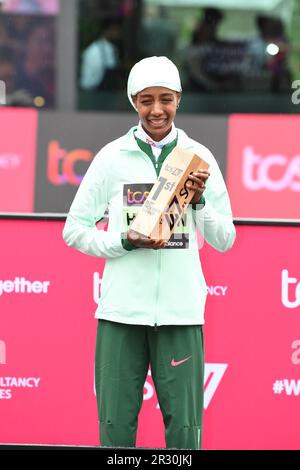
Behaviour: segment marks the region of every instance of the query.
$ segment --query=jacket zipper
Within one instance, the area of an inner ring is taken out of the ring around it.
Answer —
[[[156,293],[155,312],[155,317],[154,330],[157,334],[158,330],[157,319],[158,308],[159,290],[160,285],[161,263],[161,250],[159,250],[157,251],[158,263],[158,271],[157,284]],[[159,163],[157,158],[154,163],[156,173],[157,177],[159,176],[159,172],[158,167]]]
[[[154,329],[156,333],[158,331],[158,327],[157,320],[158,315],[159,295],[160,280],[161,274],[161,259],[162,255],[161,250],[158,250],[157,252],[158,264],[158,273],[157,280],[156,295],[155,304]]]
[[[158,273],[157,282],[156,293],[155,306],[154,325],[154,332],[158,332],[157,316],[158,306],[159,288],[159,284],[161,269],[161,250],[157,250],[158,264]],[[160,176],[159,175],[159,163],[158,159],[154,161],[154,158],[150,158],[151,161],[155,169],[156,177]]]

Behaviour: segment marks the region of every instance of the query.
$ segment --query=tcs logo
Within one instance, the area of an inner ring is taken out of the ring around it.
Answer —
[[[148,196],[149,195],[149,191],[134,191],[130,189],[132,188],[128,188],[127,191],[127,205],[130,205],[143,204],[145,200]]]
[[[300,306],[300,280],[299,283],[296,277],[290,277],[289,273],[287,269],[283,269],[281,275],[282,273],[282,288],[281,297],[283,305],[291,310]]]
[[[80,161],[90,162],[93,156],[92,152],[86,149],[77,149],[68,151],[60,147],[59,141],[54,140],[49,142],[48,147],[48,159],[47,174],[48,180],[55,185],[72,184],[70,185],[78,186],[82,180],[84,175],[75,174],[75,164]]]
[[[252,191],[256,191],[264,188],[270,191],[281,191],[285,189],[289,189],[292,191],[300,191],[300,155],[297,155],[290,159],[286,156],[281,154],[273,154],[262,156],[255,152],[252,146],[248,146],[244,148],[242,159],[243,161],[242,176],[243,182],[246,188]]]
[[[300,219],[300,155],[298,137],[300,133],[300,115],[232,115],[229,119],[228,159],[227,172],[227,185],[230,196],[234,217],[272,219]]]
[[[3,365],[6,364],[6,343],[4,341],[0,340],[0,365],[3,364]]]

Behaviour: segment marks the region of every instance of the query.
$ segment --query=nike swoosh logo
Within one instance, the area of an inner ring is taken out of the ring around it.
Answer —
[[[173,358],[171,362],[171,366],[175,367],[185,362],[191,358],[193,356],[190,356],[184,359],[179,361],[175,361],[174,358]]]

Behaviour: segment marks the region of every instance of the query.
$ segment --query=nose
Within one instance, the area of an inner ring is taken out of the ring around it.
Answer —
[[[152,114],[158,116],[156,115],[161,115],[163,112],[162,106],[159,100],[155,100],[153,103],[152,110],[151,109]]]

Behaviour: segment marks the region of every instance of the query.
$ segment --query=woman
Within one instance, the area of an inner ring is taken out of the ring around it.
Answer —
[[[196,232],[197,227],[201,228],[206,241],[218,250],[225,251],[231,247],[236,237],[227,190],[216,161],[208,149],[188,137],[183,131],[176,128],[173,122],[181,99],[181,83],[177,68],[168,58],[155,56],[144,59],[133,66],[128,79],[128,98],[138,114],[139,123],[124,136],[108,144],[96,155],[79,188],[66,221],[63,235],[67,244],[87,254],[107,258],[102,282],[101,297],[96,314],[98,325],[95,372],[101,442],[102,446],[135,447],[138,416],[142,404],[144,383],[150,367],[165,425],[166,447],[173,448],[200,449],[202,434],[203,378],[204,365],[202,328],[206,295],[206,287],[199,259]],[[180,248],[172,248],[162,240],[153,241],[132,231],[129,226],[139,205],[143,202],[156,179],[163,163],[176,145],[201,155],[210,165],[210,171],[195,172],[190,180],[195,193],[186,213],[185,231]],[[108,232],[97,230],[95,223],[103,217],[106,207],[109,211]]]

